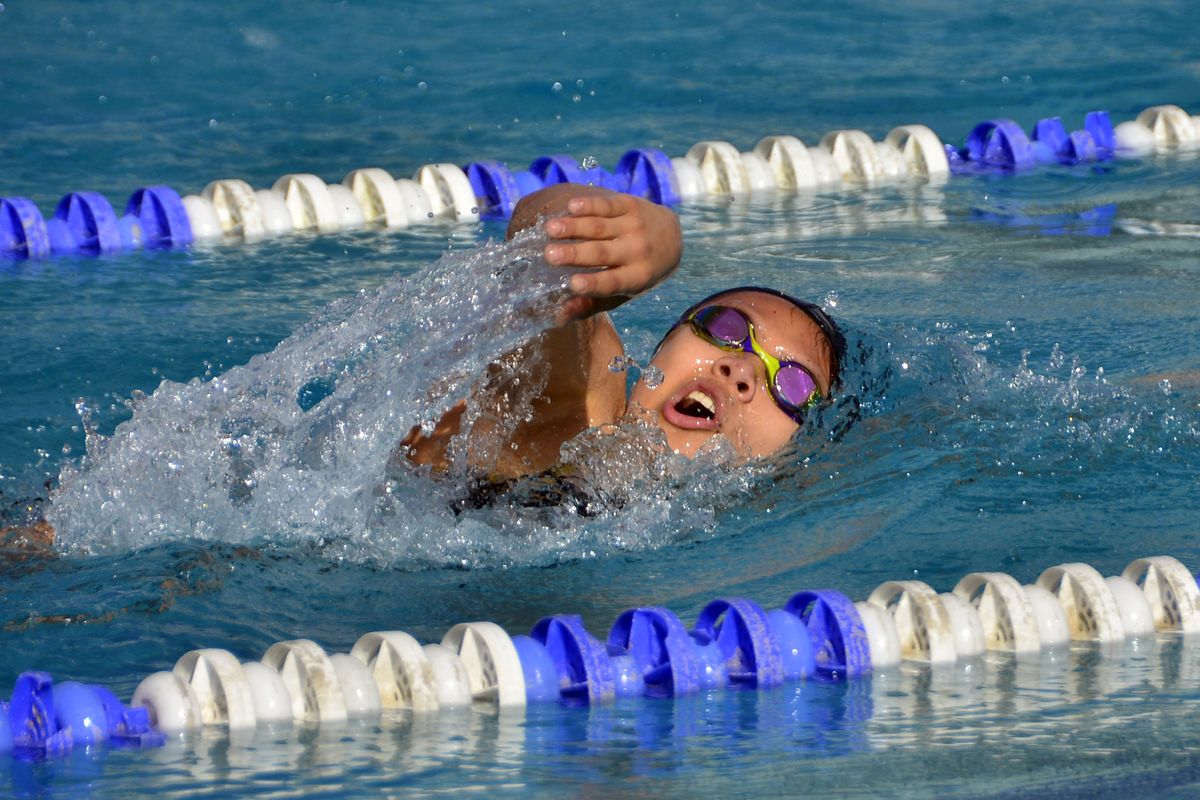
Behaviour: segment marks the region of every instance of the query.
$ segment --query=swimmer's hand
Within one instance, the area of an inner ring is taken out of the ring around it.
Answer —
[[[678,266],[682,253],[682,239],[678,216],[668,208],[628,194],[606,193],[570,197],[566,205],[566,215],[549,219],[543,224],[547,235],[555,241],[546,247],[545,257],[550,264],[563,267],[602,268],[601,271],[573,275],[568,286],[574,296],[564,303],[559,316],[561,323],[584,318],[613,308],[664,281]]]

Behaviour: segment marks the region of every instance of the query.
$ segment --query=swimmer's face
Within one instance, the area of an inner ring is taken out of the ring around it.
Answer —
[[[653,390],[639,380],[631,393],[630,404],[654,412],[672,450],[691,457],[713,436],[723,435],[742,457],[752,458],[771,455],[787,444],[799,425],[777,405],[768,388],[766,366],[756,354],[724,350],[697,336],[688,324],[680,324],[666,338],[650,363],[662,370],[664,381]],[[781,360],[798,361],[814,375],[823,397],[830,393],[833,359],[828,340],[814,321],[790,302],[769,294],[747,291],[722,295],[705,304],[730,306],[742,312],[753,322],[755,337],[765,351]]]

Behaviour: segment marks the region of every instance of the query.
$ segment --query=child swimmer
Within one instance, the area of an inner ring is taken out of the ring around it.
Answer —
[[[658,426],[669,449],[691,458],[715,437],[723,437],[742,460],[773,455],[791,440],[807,410],[830,396],[836,386],[845,343],[835,324],[818,307],[765,288],[725,289],[688,309],[661,340],[649,365],[661,371],[662,381],[638,381],[627,399],[624,375],[609,369],[614,359],[625,354],[621,340],[606,312],[662,282],[677,269],[683,250],[678,217],[669,209],[639,198],[594,187],[560,184],[525,197],[515,209],[507,237],[540,223],[551,241],[543,254],[550,265],[597,270],[573,274],[569,282],[571,297],[560,307],[556,327],[505,359],[517,374],[544,367],[548,377],[521,423],[511,426],[511,396],[497,370],[484,385],[486,412],[471,423],[469,440],[502,439],[487,462],[470,465],[493,487],[481,497],[486,502],[515,480],[550,472],[559,464],[561,446],[587,429],[602,429],[632,415]],[[467,404],[460,401],[427,434],[414,427],[400,444],[408,462],[444,472],[452,438],[460,433]],[[45,521],[0,531],[0,562],[19,560],[52,551],[55,530]]]
[[[776,453],[792,440],[807,410],[830,396],[837,384],[845,342],[835,323],[818,307],[772,290],[754,287],[730,289],[709,296],[687,310],[666,333],[649,363],[663,378],[659,382],[637,381],[627,399],[624,377],[608,367],[625,350],[606,312],[663,281],[677,268],[683,249],[678,219],[671,210],[636,197],[597,188],[560,183],[524,198],[515,209],[507,237],[541,223],[551,242],[545,249],[545,260],[555,266],[599,269],[572,275],[569,286],[572,296],[561,306],[557,326],[514,357],[522,366],[549,368],[548,380],[524,421],[508,431],[495,422],[509,418],[511,400],[504,386],[487,386],[487,409],[471,427],[470,441],[499,436],[502,440],[487,463],[471,464],[495,485],[551,470],[558,463],[561,446],[586,429],[606,427],[631,414],[656,423],[671,451],[693,458],[713,437],[724,437],[739,457],[747,461]],[[466,403],[459,403],[426,435],[415,427],[401,443],[409,462],[445,471],[450,440],[461,432]]]

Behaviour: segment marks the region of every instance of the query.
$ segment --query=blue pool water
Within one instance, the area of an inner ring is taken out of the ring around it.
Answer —
[[[516,634],[550,612],[576,612],[601,636],[623,608],[663,604],[689,622],[710,598],[739,594],[776,607],[802,587],[833,586],[860,600],[883,580],[916,576],[943,592],[970,570],[1003,570],[1028,583],[1050,564],[1083,560],[1112,575],[1135,557],[1166,553],[1200,569],[1196,532],[1200,498],[1200,160],[1178,154],[1083,167],[740,203],[709,202],[681,209],[687,256],[677,278],[615,314],[633,357],[645,359],[665,324],[696,297],[733,283],[760,282],[826,303],[861,346],[861,419],[834,445],[817,429],[778,473],[698,465],[625,507],[586,521],[504,508],[456,517],[416,501],[426,485],[402,481],[396,517],[364,521],[352,500],[317,520],[318,498],[349,496],[379,463],[352,462],[325,483],[259,492],[241,513],[183,502],[165,488],[160,450],[128,457],[86,448],[85,427],[107,438],[126,420],[199,470],[218,456],[205,427],[233,406],[194,416],[178,435],[148,422],[172,400],[193,411],[215,376],[244,388],[303,373],[313,332],[418,323],[415,313],[386,316],[375,299],[431,296],[429,263],[503,234],[498,223],[307,236],[187,250],[0,263],[0,482],[6,523],[55,494],[70,551],[55,561],[0,565],[0,695],[24,668],[110,685],[126,699],[140,680],[196,646],[218,646],[251,660],[277,640],[305,636],[343,652],[366,630],[399,629],[431,642],[458,621],[489,618]],[[424,163],[495,158],[517,165],[558,151],[612,165],[626,148],[650,145],[679,156],[700,139],[723,138],[746,150],[766,134],[791,133],[813,144],[831,129],[862,128],[878,139],[896,125],[919,121],[955,143],[979,120],[1006,115],[1026,126],[1056,113],[1072,128],[1095,107],[1122,121],[1159,102],[1200,110],[1199,14],[1187,4],[1131,3],[1093,15],[1065,3],[1010,4],[1003,10],[855,2],[832,11],[726,3],[650,7],[322,2],[232,4],[11,2],[0,11],[0,195],[26,195],[48,212],[63,193],[92,188],[120,203],[138,185],[166,182],[189,194],[216,178],[240,177],[261,188],[287,172],[313,172],[332,182],[365,165],[407,176]],[[101,749],[39,764],[0,759],[0,794],[364,795],[482,788],[514,794],[580,793],[599,783],[625,795],[712,794],[1194,796],[1200,776],[1193,712],[1200,697],[1200,649],[1164,638],[1102,653],[1084,646],[1034,659],[987,658],[936,671],[907,666],[859,683],[791,685],[765,693],[716,692],[674,702],[637,701],[590,709],[536,708],[524,715],[449,714],[237,735],[208,729],[152,751]],[[443,368],[433,341],[405,347],[395,341],[361,371],[368,390],[393,377],[416,406],[421,389],[400,376]],[[100,478],[137,501],[100,513],[80,487]],[[362,456],[375,459],[390,446],[383,425]],[[473,342],[462,362],[485,357],[495,342]]]

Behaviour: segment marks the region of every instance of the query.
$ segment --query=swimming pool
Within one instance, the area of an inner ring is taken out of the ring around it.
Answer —
[[[635,357],[645,358],[664,322],[705,292],[750,279],[827,302],[872,352],[863,420],[780,482],[706,506],[703,493],[642,506],[603,524],[543,525],[520,518],[506,537],[487,524],[414,526],[405,540],[365,543],[257,529],[125,544],[31,569],[3,568],[0,694],[23,668],[108,684],[126,699],[142,677],[196,646],[222,646],[249,660],[278,640],[304,635],[343,652],[366,630],[401,629],[432,642],[456,622],[485,617],[521,633],[547,612],[574,611],[599,633],[627,606],[665,604],[689,621],[710,598],[737,593],[776,606],[801,587],[836,586],[857,600],[884,580],[915,576],[944,592],[970,570],[1003,570],[1028,583],[1049,564],[1079,560],[1113,575],[1134,557],[1169,552],[1195,569],[1199,414],[1197,380],[1197,161],[1178,155],[1024,174],[683,208],[688,251],[681,277],[617,315]],[[1159,101],[1200,108],[1192,10],[1145,3],[1085,17],[1068,4],[973,11],[926,3],[905,10],[857,3],[836,12],[723,5],[653,9],[433,7],[350,2],[204,6],[6,2],[1,13],[0,94],[10,112],[0,147],[0,192],[33,198],[45,211],[67,190],[94,189],[118,200],[142,184],[167,183],[192,193],[217,176],[268,186],[282,174],[308,170],[331,180],[373,163],[404,175],[429,162],[495,158],[521,165],[540,153],[565,152],[611,165],[627,147],[654,146],[676,156],[701,139],[726,139],[746,150],[765,134],[792,133],[813,144],[830,129],[861,128],[878,138],[899,123],[921,122],[958,144],[976,121],[1006,115],[1025,125],[1057,113],[1072,128],[1097,107],[1122,120]],[[5,791],[123,795],[151,786],[175,794],[430,792],[470,787],[543,794],[604,783],[625,794],[825,792],[831,794],[1191,794],[1198,777],[1191,712],[1200,682],[1195,645],[1162,639],[1105,657],[1087,648],[1031,660],[990,657],[947,671],[906,667],[866,683],[798,684],[763,693],[719,692],[670,703],[639,701],[585,709],[532,709],[524,719],[474,713],[232,736],[211,729],[152,751],[104,750],[0,770]],[[502,232],[493,224],[281,238],[247,245],[0,264],[0,484],[9,503],[38,496],[85,447],[77,399],[100,434],[130,416],[124,399],[171,381],[218,375],[271,349],[327,305]],[[1089,212],[1116,206],[1105,226]]]

